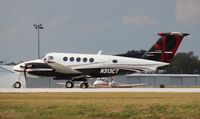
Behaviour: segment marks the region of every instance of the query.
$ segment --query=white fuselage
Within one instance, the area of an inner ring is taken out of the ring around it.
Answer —
[[[26,65],[26,71],[31,74],[36,75],[47,76],[51,76],[64,77],[69,75],[71,77],[79,75],[83,75],[89,77],[106,77],[124,74],[127,74],[139,72],[149,72],[154,70],[158,67],[168,65],[169,63],[160,62],[142,59],[136,58],[129,58],[125,57],[108,55],[92,54],[83,54],[63,53],[48,53],[43,59],[39,60],[35,60],[23,63],[18,65],[14,67],[15,70],[24,72],[24,70],[22,67]]]
[[[168,65],[169,63],[160,62],[148,60],[136,58],[130,58],[117,56],[107,55],[86,54],[81,54],[63,53],[48,53],[45,58],[47,58],[47,61],[51,61],[56,62],[62,65],[67,67],[71,67],[72,69],[76,69],[95,68],[110,68],[129,69],[133,69],[137,68],[146,70],[146,71],[150,70],[154,70],[158,67]],[[92,57],[94,60],[93,62],[89,61]],[[66,56],[67,60],[65,62],[64,59]],[[75,59],[72,61],[70,61],[70,58]],[[88,61],[83,61],[84,58],[88,59],[86,60]],[[77,58],[80,58],[80,61],[77,61]],[[50,58],[53,57],[53,59]]]

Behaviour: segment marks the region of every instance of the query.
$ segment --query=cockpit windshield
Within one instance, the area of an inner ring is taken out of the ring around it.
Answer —
[[[48,56],[48,61],[53,60],[55,58],[52,56]]]
[[[43,59],[43,61],[51,61],[55,58],[52,56],[45,56]]]
[[[45,57],[41,59],[44,61],[46,61],[47,60],[47,56],[45,56]]]

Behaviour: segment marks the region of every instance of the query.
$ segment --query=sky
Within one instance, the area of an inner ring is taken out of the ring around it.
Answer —
[[[113,54],[124,53],[130,50],[138,50],[143,49],[148,50],[158,38],[157,32],[165,32],[176,31],[189,33],[192,34],[184,39],[178,51],[179,52],[186,52],[193,51],[195,55],[200,56],[200,0],[0,0],[0,60],[5,60],[8,62],[13,61],[15,62],[37,59],[37,30],[33,28],[33,24],[43,24],[44,29],[40,30],[40,35],[41,57],[50,52],[81,53],[91,53],[96,54],[99,50],[103,50],[103,54]]]

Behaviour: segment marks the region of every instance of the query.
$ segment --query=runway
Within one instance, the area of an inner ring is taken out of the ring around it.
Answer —
[[[72,92],[150,92],[148,93],[155,92],[170,92],[187,93],[200,93],[200,88],[90,88],[86,89],[74,88],[70,89],[62,88],[23,88],[19,89],[9,88],[2,88],[1,90],[0,88],[0,93],[55,93]]]

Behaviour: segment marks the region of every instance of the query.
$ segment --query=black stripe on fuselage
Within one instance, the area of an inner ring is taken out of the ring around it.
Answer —
[[[68,73],[64,74],[66,73],[61,73],[53,71],[31,71],[27,73],[30,73],[28,74],[39,76],[52,77],[61,77],[70,78],[81,75],[82,74],[66,74]]]
[[[133,73],[140,72],[144,71],[146,69],[136,68],[132,69],[120,68],[112,68],[108,67],[102,68],[94,68],[78,69],[74,69],[82,73],[78,74],[64,73],[56,72],[52,67],[47,64],[43,63],[26,63],[27,69],[31,69],[29,71],[27,70],[29,74],[40,76],[55,77],[59,77],[70,78],[82,75],[93,77],[109,77],[117,75],[122,75],[129,74]]]
[[[81,75],[86,75],[84,76],[88,75],[88,76],[96,78],[97,77],[109,77],[119,75],[132,74],[130,73],[140,72],[143,70],[139,69],[134,69],[128,70],[130,69],[125,69],[109,68],[91,68],[87,69],[75,69],[81,72],[80,74],[76,74],[60,73],[53,70],[51,71],[33,71],[27,72],[30,74],[39,76],[43,76],[58,77],[63,77],[70,78],[75,77]]]

